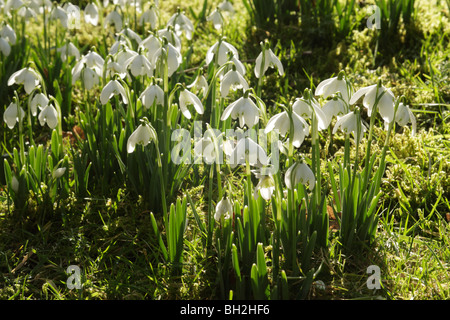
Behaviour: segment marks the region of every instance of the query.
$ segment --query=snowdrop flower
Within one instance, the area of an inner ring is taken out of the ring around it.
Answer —
[[[45,12],[43,11],[50,12],[51,12],[52,6],[53,5],[51,1],[49,0],[32,0],[29,4],[33,9],[36,13],[42,14]]]
[[[104,21],[104,27],[106,28],[110,25],[114,25],[116,32],[120,32],[118,31],[122,30],[122,17],[117,10],[113,10],[107,15]]]
[[[239,90],[237,89],[242,89],[245,91],[249,89],[249,86],[247,82],[244,78],[240,73],[236,71],[236,68],[233,68],[233,69],[227,72],[224,76],[220,84],[220,92],[222,97],[224,98],[228,96],[230,89],[234,91]]]
[[[178,68],[182,62],[182,58],[181,54],[178,49],[171,44],[172,43],[168,43],[156,51],[152,58],[152,62],[153,66],[159,66],[160,73],[164,73],[162,71],[166,62],[167,61],[162,61],[163,56],[167,56],[167,60],[168,74],[169,78]]]
[[[269,159],[264,149],[257,143],[252,139],[248,137],[240,139],[237,143],[230,156],[230,166],[233,168],[240,164],[244,164],[245,165],[248,160],[249,165],[259,167],[263,166],[268,165]]]
[[[274,130],[274,129],[278,130],[280,134],[284,137],[291,129],[291,120],[287,110],[272,117],[268,122],[264,131],[266,134]],[[293,128],[293,136],[292,145],[298,149],[303,142],[304,138],[309,134],[309,126],[305,120],[295,112],[291,113]]]
[[[376,101],[378,100],[378,110],[381,116],[385,122],[390,123],[394,118],[394,113],[395,99],[394,95],[391,90],[384,87],[379,84],[375,84],[370,86],[359,89],[350,99],[350,104],[354,104],[364,95],[363,106],[368,109],[368,116],[370,117],[372,113]]]
[[[58,115],[57,111],[53,105],[51,104],[47,104],[42,110],[39,115],[38,119],[40,123],[42,127],[43,126],[47,123],[48,127],[52,129],[56,128],[56,127],[58,123]]]
[[[118,33],[121,37],[122,35],[129,39],[136,41],[136,42],[138,45],[142,42],[142,38],[134,31],[131,29],[127,27],[126,27]]]
[[[207,51],[205,61],[206,59],[206,64],[208,65],[213,61],[215,56],[217,57],[217,62],[219,66],[221,66],[227,62],[228,61],[229,61],[228,53],[230,53],[238,59],[239,59],[239,55],[237,49],[232,45],[222,39],[221,39],[209,48]]]
[[[146,109],[150,108],[155,102],[156,104],[157,105],[163,105],[164,101],[164,94],[163,89],[158,86],[159,85],[153,84],[149,86],[141,93],[141,94],[139,98]]]
[[[202,92],[203,96],[205,96],[207,92],[209,87],[208,83],[206,79],[203,75],[199,74],[191,84],[186,87],[189,89],[193,89],[198,90]]]
[[[23,6],[17,11],[18,15],[22,17],[26,20],[30,20],[28,19],[33,18],[37,21],[37,15],[36,13],[31,7],[27,6]]]
[[[309,168],[307,164],[302,161],[301,162],[297,162],[292,165],[286,172],[285,177],[285,183],[288,189],[292,189],[300,183],[305,185],[309,185],[309,190],[313,190],[315,186],[315,177],[313,171]]]
[[[320,107],[315,99],[311,99],[309,103],[305,98],[297,98],[292,106],[293,111],[303,118],[312,118],[313,111],[315,113],[318,124],[318,130],[325,130],[328,126],[328,117],[324,113]]]
[[[79,29],[80,27],[80,10],[78,6],[71,4],[73,3],[68,2],[63,7],[67,14],[68,19],[67,24],[69,29]]]
[[[147,56],[151,62],[151,60],[155,53],[162,47],[161,40],[153,34],[150,34],[147,38],[143,39],[141,43],[139,44],[138,49],[142,48],[147,50]]]
[[[335,134],[339,128],[346,134],[348,134],[353,133],[353,134],[355,138],[359,137],[358,143],[361,141],[363,134],[366,130],[366,128],[362,122],[358,125],[358,121],[359,117],[355,111],[352,111],[338,119],[333,129],[333,134]],[[358,131],[358,126],[360,129],[359,133]]]
[[[133,50],[132,51],[129,47],[124,45],[125,46],[122,46],[120,50],[116,53],[115,58],[116,62],[121,66],[123,67],[122,69],[126,70],[128,66],[127,63],[127,61],[132,61],[129,59],[138,55],[138,53]]]
[[[91,90],[94,86],[99,84],[100,78],[99,72],[95,69],[87,67],[85,64],[81,64],[76,68],[75,66],[72,70],[72,85],[73,83],[74,85],[77,80],[81,79],[83,85],[86,90]]]
[[[154,130],[147,122],[143,122],[145,123],[139,125],[137,129],[132,133],[128,139],[127,144],[127,152],[130,153],[134,152],[136,145],[140,145],[145,146],[151,142],[152,141],[156,141],[157,138]]]
[[[221,117],[221,121],[227,120],[230,116],[234,119],[239,118],[239,125],[242,129],[245,125],[249,128],[251,128],[259,122],[260,113],[260,109],[256,105],[248,96],[248,92],[246,92],[243,97],[240,98],[226,107]]]
[[[254,171],[255,172],[255,176],[259,179],[259,181],[255,188],[254,193],[254,198],[258,200],[259,194],[260,194],[264,200],[269,201],[271,198],[275,189],[275,182],[273,177],[271,173],[266,174],[262,174]]]
[[[102,77],[104,63],[104,59],[100,55],[94,51],[90,51],[80,59],[75,65],[72,70],[72,84],[75,84],[76,81],[81,78],[81,80],[85,89],[89,90],[99,83],[99,78]]]
[[[326,102],[322,109],[323,112],[327,118],[327,123],[326,121],[327,127],[331,122],[333,117],[335,116],[339,119],[342,116],[348,112],[348,108],[346,104],[339,98],[337,96],[333,96],[333,98]]]
[[[8,86],[10,86],[14,84],[23,84],[25,89],[26,93],[29,94],[38,86],[40,82],[39,80],[40,78],[36,71],[30,68],[24,68],[20,70],[13,73],[8,80]]]
[[[67,13],[61,6],[55,5],[52,10],[50,16],[50,20],[59,20],[62,26],[67,29],[68,28],[68,24],[69,18]]]
[[[206,164],[212,164],[215,162],[219,163],[220,161],[219,156],[220,158],[220,153],[217,152],[220,151],[216,149],[215,140],[221,139],[221,134],[217,135],[215,131],[211,129],[207,129],[205,133],[202,138],[197,141],[194,146],[194,154],[201,158],[205,160]],[[218,144],[217,148],[221,148]]]
[[[276,67],[280,76],[284,75],[284,69],[282,64],[278,57],[277,57],[269,47],[268,41],[264,44],[262,44],[263,49],[261,53],[257,57],[255,66],[254,71],[256,77],[259,78],[263,76],[269,67]],[[264,67],[262,65],[264,59]]]
[[[117,95],[121,95],[123,103],[128,105],[128,100],[126,92],[124,88],[121,83],[117,80],[110,80],[106,86],[103,89],[101,93],[100,100],[102,104],[103,105],[107,104],[110,99],[114,96]]]
[[[178,12],[173,15],[172,16],[167,23],[168,27],[169,25],[174,27],[177,34],[179,36],[181,35],[182,31],[184,31],[187,39],[190,40],[192,39],[192,34],[194,31],[194,26],[190,19],[185,16],[181,11],[182,10],[178,10]]]
[[[23,6],[25,4],[20,0],[7,0],[3,9],[4,12],[8,14],[8,16],[12,15],[10,13],[11,10],[16,10]]]
[[[97,26],[98,25],[99,17],[99,13],[97,5],[93,2],[90,2],[92,3],[87,4],[84,10],[84,17],[86,22],[92,24],[93,26]]]
[[[126,60],[125,65],[127,65],[127,68],[130,69],[132,75],[136,77],[139,76],[145,76],[151,77],[153,74],[153,67],[147,57],[141,54],[137,54]]]
[[[65,62],[67,60],[67,56],[71,56],[75,57],[76,61],[80,59],[80,53],[78,49],[73,43],[69,42],[68,43],[64,45],[57,49],[57,53],[58,51],[61,55],[61,60]]]
[[[25,115],[24,111],[17,103],[13,102],[12,102],[5,111],[3,115],[4,122],[6,123],[9,128],[9,129],[13,129],[15,125],[16,122],[22,121]]]
[[[5,56],[9,56],[9,55],[11,51],[11,47],[8,41],[2,37],[0,37],[0,52]]]
[[[222,28],[224,21],[224,20],[219,8],[216,8],[206,19],[207,21],[211,21],[212,22],[215,29],[218,30]]]
[[[218,6],[219,9],[223,11],[227,12],[232,15],[236,12],[235,11],[232,4],[229,1],[225,0],[226,1],[222,1]]]
[[[65,167],[61,167],[63,168],[58,168],[53,171],[52,174],[53,179],[57,179],[63,176],[66,171],[67,168]]]
[[[178,51],[181,51],[181,41],[179,37],[173,29],[173,27],[169,26],[167,28],[163,29],[157,31],[157,36],[161,39],[166,38],[169,43],[170,44],[175,47]]]
[[[0,37],[8,40],[9,43],[13,45],[16,44],[16,34],[15,32],[10,25],[7,24],[6,23],[0,31]]]
[[[30,103],[30,105],[31,111],[33,116],[36,116],[37,112],[37,109],[41,110],[45,108],[48,105],[49,101],[48,97],[42,93],[37,93],[32,99]]]
[[[203,106],[199,98],[194,94],[188,90],[184,88],[183,87],[180,93],[179,102],[180,109],[182,113],[185,117],[189,119],[191,118],[191,114],[187,107],[187,106],[192,105],[193,105],[195,109],[199,114],[203,114],[204,111]]]
[[[218,77],[221,82],[222,80],[225,74],[229,71],[234,69],[238,72],[243,76],[245,76],[246,72],[246,68],[244,64],[238,59],[238,57],[230,52],[228,52],[228,55],[229,59],[227,62],[231,64],[226,65],[222,65],[220,69],[217,74]]]
[[[405,126],[407,123],[411,122],[412,126],[412,129],[411,134],[414,136],[416,132],[416,119],[414,115],[410,109],[409,106],[405,106],[401,101],[398,106],[398,108],[395,117],[396,122],[401,126]]]
[[[216,221],[220,221],[220,220],[222,216],[226,219],[228,219],[233,212],[233,203],[226,195],[217,203],[215,212],[214,217]]]
[[[94,51],[90,51],[85,55],[77,62],[72,70],[72,74],[75,74],[81,72],[85,65],[88,69],[92,69],[96,72],[98,76],[102,76],[103,69],[104,65],[104,60],[99,54]]]
[[[142,26],[147,23],[150,24],[151,29],[155,29],[157,28],[158,18],[158,14],[156,6],[152,4],[149,9],[144,12],[141,16],[139,20],[139,25]]]
[[[328,79],[324,80],[320,82],[316,89],[315,94],[317,96],[323,96],[325,99],[330,96],[339,93],[341,94],[343,100],[348,104],[349,102],[349,90],[347,82],[344,77],[344,73],[340,72],[338,76]]]

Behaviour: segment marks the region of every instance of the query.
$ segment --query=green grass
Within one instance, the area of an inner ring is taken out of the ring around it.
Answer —
[[[424,17],[413,20],[414,28],[406,30],[400,26],[395,54],[384,49],[375,50],[377,33],[365,28],[365,12],[361,9],[355,9],[357,23],[348,36],[317,45],[307,35],[314,37],[316,29],[303,33],[299,24],[277,25],[264,29],[251,25],[244,6],[240,1],[233,1],[238,9],[233,21],[226,28],[227,41],[235,45],[248,68],[249,80],[254,83],[253,64],[263,40],[268,39],[285,67],[285,76],[278,78],[275,71],[269,71],[264,81],[262,96],[271,114],[277,112],[277,104],[287,104],[292,99],[301,95],[304,89],[343,70],[358,87],[363,87],[379,79],[397,95],[404,95],[417,117],[417,135],[411,138],[409,129],[398,128],[388,151],[386,172],[382,184],[383,193],[378,206],[379,221],[375,242],[361,251],[341,252],[335,232],[331,231],[329,249],[315,250],[309,262],[319,273],[302,299],[450,299],[450,112],[449,62],[450,19],[449,8],[441,1],[439,8],[434,1],[416,1],[416,17]],[[161,242],[176,250],[178,245],[169,244],[170,233],[161,216],[153,211],[124,181],[115,180],[104,193],[97,183],[79,198],[71,188],[68,195],[59,201],[59,210],[55,210],[52,202],[29,195],[30,202],[22,216],[10,215],[6,185],[0,184],[0,299],[220,299],[228,296],[223,282],[226,278],[232,288],[236,282],[233,262],[229,256],[223,256],[217,241],[207,248],[203,226],[207,222],[209,186],[217,194],[216,184],[208,180],[208,167],[194,166],[173,196],[181,200],[187,192],[193,201],[187,204],[187,218],[182,241],[182,269],[175,273],[173,261],[165,258]],[[208,23],[199,21],[196,26],[197,34],[190,61],[194,69],[202,60],[206,51],[221,35]],[[273,287],[277,282],[272,276],[276,248],[270,243],[257,247],[258,259],[256,269],[251,271]],[[223,171],[222,181],[227,181],[236,198],[244,198],[244,174]],[[82,271],[83,289],[70,291],[65,284],[68,278],[66,270],[69,265],[78,265]],[[305,279],[287,268],[288,298],[300,298],[296,293],[302,289]],[[372,264],[381,268],[381,290],[367,289],[367,268]],[[16,132],[1,124],[2,153],[11,152]],[[88,47],[96,43],[95,33],[101,33],[101,26],[92,32],[80,31],[77,35],[79,43]],[[162,21],[166,21],[177,8],[176,2],[161,1]],[[374,153],[381,151],[385,133],[382,129],[373,132],[377,140],[371,147]],[[72,100],[75,105],[86,100],[81,91],[74,90]],[[337,157],[342,153],[343,140],[337,136],[335,150]],[[266,215],[268,234],[273,226],[270,205]],[[37,129],[42,140],[48,144],[50,138],[46,129]],[[68,116],[64,130],[69,130],[79,118]],[[192,4],[193,13],[199,14],[204,2],[199,0]],[[318,280],[325,282],[325,291],[316,285]],[[265,291],[256,284],[255,292]],[[186,80],[194,73],[188,69]],[[10,100],[2,101],[2,107],[8,105]],[[68,152],[70,165],[75,162]],[[219,231],[226,235],[224,224]],[[94,184],[95,176],[90,176],[90,183]],[[40,28],[39,22],[30,27]],[[18,64],[24,63],[14,56]],[[0,79],[8,78],[5,72]],[[324,178],[328,169],[323,168]],[[36,40],[30,35],[30,43]],[[3,159],[0,170],[3,175]],[[225,264],[229,269],[221,269]]]

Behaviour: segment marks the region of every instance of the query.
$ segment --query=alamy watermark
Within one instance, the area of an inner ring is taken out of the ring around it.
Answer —
[[[375,5],[371,5],[369,8],[369,13],[372,13],[367,20],[366,24],[369,29],[373,29],[374,27],[377,29],[381,29],[381,8]]]
[[[381,287],[381,273],[380,268],[376,265],[370,265],[367,269],[367,274],[371,275],[367,279],[366,283],[368,289],[380,289]]]
[[[66,284],[67,288],[71,290],[74,289],[78,289],[78,290],[82,288],[81,274],[81,270],[79,266],[75,265],[71,265],[67,268],[66,273],[70,275],[67,279]]]

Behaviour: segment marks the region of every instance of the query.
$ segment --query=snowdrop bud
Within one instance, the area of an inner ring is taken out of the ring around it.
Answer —
[[[63,168],[58,168],[53,171],[52,176],[55,179],[57,179],[63,176],[66,170],[66,167],[61,167]]]
[[[17,176],[13,176],[11,182],[11,187],[14,192],[17,193],[19,192],[19,182],[17,178],[15,177]]]

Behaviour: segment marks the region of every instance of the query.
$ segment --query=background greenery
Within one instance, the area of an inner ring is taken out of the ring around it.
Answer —
[[[279,78],[274,70],[265,77],[262,95],[270,113],[277,113],[277,102],[286,104],[309,87],[343,70],[354,84],[361,87],[375,83],[379,79],[398,96],[404,95],[417,118],[418,133],[412,138],[407,129],[398,129],[388,152],[386,173],[382,184],[383,194],[378,211],[380,216],[375,244],[361,251],[343,252],[339,250],[331,228],[329,249],[314,251],[308,264],[321,272],[313,281],[324,281],[325,290],[313,283],[305,287],[305,278],[289,274],[284,278],[288,288],[284,298],[325,299],[357,298],[412,299],[450,299],[450,265],[450,183],[449,58],[450,18],[448,2],[434,0],[400,1],[235,1],[236,14],[225,24],[224,35],[239,51],[241,60],[252,70],[254,60],[260,51],[260,42],[268,39],[285,68],[285,76]],[[30,196],[21,212],[12,211],[4,179],[0,179],[0,299],[229,299],[224,283],[237,283],[233,256],[238,252],[230,245],[230,256],[221,256],[221,246],[205,246],[202,227],[208,211],[208,171],[200,166],[192,169],[174,191],[170,200],[176,213],[182,205],[186,207],[186,219],[175,220],[165,225],[156,212],[120,176],[104,173],[100,170],[119,171],[118,165],[103,161],[115,154],[114,145],[100,146],[105,152],[85,177],[67,176],[59,196],[49,190],[44,198]],[[41,20],[28,24],[26,37],[14,47],[11,55],[3,61],[0,77],[1,105],[7,107],[15,93],[6,84],[10,74],[24,66],[31,57],[40,71],[47,70],[48,93],[60,98],[65,119],[62,130],[69,134],[79,122],[77,115],[87,98],[95,105],[95,97],[85,97],[79,89],[60,88],[53,80],[67,75],[63,64],[45,60],[36,44],[42,27]],[[217,3],[199,0],[194,2],[160,1],[161,21],[166,21],[180,6],[196,24],[195,43],[183,43],[191,52],[185,58],[186,65],[198,66],[209,48],[220,35],[205,18]],[[48,130],[36,128],[35,138],[48,146],[56,159],[63,158],[84,173],[89,159],[78,156],[76,147],[67,142],[58,149]],[[111,38],[99,42],[102,26],[74,31],[73,35],[85,51],[94,45],[101,52],[109,47]],[[274,247],[267,244],[256,248],[259,264],[255,273],[272,288],[277,284],[270,278]],[[180,268],[177,244],[167,244],[170,259],[166,259],[163,249],[170,223],[176,227],[183,223],[182,264]],[[68,265],[79,265],[83,272],[83,290],[69,290],[66,286]],[[1,124],[2,156],[10,160],[16,132]],[[381,266],[382,290],[369,290],[366,285],[368,265]],[[382,9],[381,30],[369,30],[366,25],[370,5],[376,3]],[[247,291],[235,289],[235,294],[241,293],[241,298],[252,299],[262,288]],[[230,175],[234,193],[242,194],[242,180]],[[373,146],[374,153],[381,149],[384,133],[381,129],[375,133],[380,143]],[[178,77],[188,84],[194,73],[188,70]],[[338,139],[330,154],[341,152]],[[99,115],[99,119],[118,116],[112,112]],[[70,103],[62,98],[72,92]],[[112,178],[107,181],[101,179],[103,174]],[[250,71],[250,82],[257,82]]]

